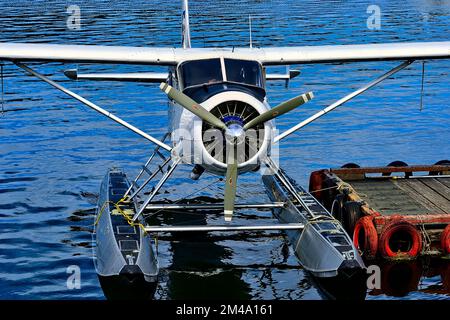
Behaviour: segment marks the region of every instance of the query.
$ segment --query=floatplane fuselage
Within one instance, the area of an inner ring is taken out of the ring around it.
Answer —
[[[197,165],[196,169],[202,168],[209,172],[224,175],[227,169],[227,138],[237,136],[244,131],[245,124],[271,109],[266,99],[265,82],[262,65],[256,61],[229,59],[219,57],[203,60],[196,60],[181,62],[174,71],[169,72],[168,84],[173,86],[188,96],[225,124],[226,128],[221,130],[209,123],[204,121],[172,99],[169,103],[170,126],[173,148],[179,151],[186,163]],[[252,128],[251,132],[246,133],[238,147],[243,147],[238,152],[238,172],[243,173],[257,169],[260,161],[270,154],[271,139],[274,126],[272,121],[267,121]],[[229,148],[228,152],[233,152],[233,148]]]

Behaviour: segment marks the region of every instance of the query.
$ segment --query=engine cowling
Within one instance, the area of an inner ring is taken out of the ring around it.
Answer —
[[[235,91],[227,91],[215,95],[201,104],[205,108],[226,124],[229,129],[225,132],[214,127],[203,121],[192,113],[184,109],[181,111],[179,129],[174,131],[172,135],[175,152],[182,155],[183,163],[199,164],[208,171],[222,176],[226,171],[226,158],[230,149],[227,143],[227,136],[235,129],[237,130],[254,118],[270,109],[269,105],[246,93]],[[273,126],[272,121],[259,124],[245,132],[245,136],[236,145],[237,151],[238,171],[241,173],[257,169],[261,159],[265,158],[270,152]]]

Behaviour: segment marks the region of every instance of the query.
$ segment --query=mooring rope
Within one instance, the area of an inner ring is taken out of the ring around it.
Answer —
[[[424,242],[423,248],[422,251],[424,253],[430,252],[431,250],[431,239],[428,233],[425,228],[425,224],[424,221],[420,215],[419,214],[419,218],[421,223],[419,224],[420,226],[420,230],[422,234]]]
[[[312,190],[311,193],[313,193],[323,191],[334,189],[336,189],[339,187],[337,186],[331,186],[333,187],[321,188],[323,189]]]
[[[106,207],[106,205],[113,205],[118,212],[123,216],[129,225],[133,227],[137,226],[141,228],[146,235],[147,233],[144,225],[140,223],[136,223],[132,220],[132,216],[128,214],[120,208],[120,204],[125,200],[123,198],[121,199],[115,203],[111,201],[105,201],[105,202],[102,206],[93,225],[96,226],[98,223]]]

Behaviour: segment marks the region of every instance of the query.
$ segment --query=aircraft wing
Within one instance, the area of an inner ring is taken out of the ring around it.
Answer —
[[[137,47],[115,46],[77,45],[44,44],[26,43],[0,43],[0,60],[35,61],[42,61],[77,62],[100,63],[123,64],[148,64],[173,65],[177,63],[174,48],[155,48]]]
[[[416,42],[371,44],[351,45],[338,45],[316,46],[267,48],[261,50],[264,52],[260,56],[259,60],[266,65],[295,64],[308,64],[334,62],[374,61],[387,60],[414,60],[450,58],[450,41],[445,42]]]
[[[266,65],[315,64],[315,63],[363,61],[441,59],[450,58],[450,41],[444,42],[416,42],[346,45],[308,46],[280,47],[252,48],[185,48],[139,47],[80,45],[36,44],[18,43],[0,43],[0,60],[35,61],[84,62],[97,63],[159,65],[174,65],[185,60],[204,59],[218,57],[252,60],[257,60]]]

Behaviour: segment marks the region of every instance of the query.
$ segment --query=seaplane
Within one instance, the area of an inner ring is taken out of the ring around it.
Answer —
[[[296,183],[281,167],[276,158],[277,144],[301,129],[419,60],[450,59],[450,42],[417,42],[346,45],[331,45],[274,47],[191,48],[188,2],[184,0],[181,6],[181,46],[177,48],[15,43],[0,43],[0,61],[12,64],[147,140],[155,146],[135,178],[130,180],[120,168],[109,168],[101,185],[95,221],[95,267],[101,281],[112,278],[130,282],[137,277],[151,287],[156,287],[160,270],[153,235],[162,233],[217,232],[246,232],[266,230],[284,230],[302,268],[318,279],[341,278],[350,279],[365,272],[365,265],[351,238],[337,220],[304,188]],[[65,71],[66,77],[78,81],[119,81],[157,83],[168,98],[169,121],[166,132],[159,138],[134,126],[31,67],[28,62],[52,62],[118,65],[167,66],[167,72],[109,73],[81,73],[73,69]],[[312,91],[294,97],[276,106],[270,106],[266,91],[266,82],[280,80],[288,82],[299,75],[301,71],[288,69],[294,65],[399,60],[395,67],[280,134],[276,129],[275,120],[314,98]],[[205,172],[221,177],[224,184],[223,201],[198,203],[187,201],[170,203],[158,201],[158,195],[177,167],[183,165],[191,167],[192,188]],[[224,223],[219,225],[176,225],[148,223],[151,217],[164,214],[165,210],[205,213],[223,211]],[[270,203],[235,202],[239,177],[243,174],[252,174],[261,178]],[[268,224],[236,225],[232,219],[235,211],[242,210],[270,210],[279,223]],[[266,69],[272,66],[286,66],[287,74],[270,74]]]

